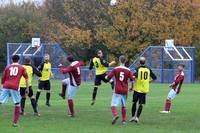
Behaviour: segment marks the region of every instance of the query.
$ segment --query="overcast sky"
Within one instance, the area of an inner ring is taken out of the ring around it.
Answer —
[[[10,3],[10,1],[11,1],[16,4],[18,4],[22,2],[35,2],[37,4],[42,4],[44,0],[0,0],[0,4],[4,4],[3,5]]]

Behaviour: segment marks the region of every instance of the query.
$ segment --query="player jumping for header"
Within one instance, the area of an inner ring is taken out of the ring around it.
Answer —
[[[112,70],[111,73],[107,74],[109,75],[105,78],[109,80],[113,77],[115,77],[115,82],[116,80],[113,96],[112,94],[112,99],[111,106],[113,117],[112,124],[115,124],[118,118],[119,118],[117,110],[117,106],[120,104],[121,104],[122,122],[123,125],[127,124],[126,123],[126,103],[128,92],[128,80],[131,79],[129,80],[133,81],[134,79],[134,77],[131,71],[126,67],[125,68],[126,59],[123,55],[119,57],[119,60],[120,66],[117,67]],[[131,89],[133,88],[133,82],[132,82]]]
[[[157,79],[157,78],[150,68],[149,69],[146,65],[145,67],[145,59],[146,58],[142,57],[140,59],[140,66],[137,68],[136,69],[134,75],[136,78],[136,83],[134,89],[133,99],[132,110],[132,118],[128,121],[132,122],[134,122],[133,121],[137,123],[139,122],[139,118],[142,112],[143,106],[146,102],[146,95],[149,91],[149,83]],[[138,103],[139,101],[139,105],[138,110],[137,109],[137,101]],[[138,111],[137,112],[136,114],[136,110]]]
[[[36,94],[36,105],[38,102],[38,100],[40,96],[42,89],[46,90],[46,105],[49,106],[50,106],[50,91],[51,89],[50,78],[54,76],[53,75],[51,69],[51,63],[49,62],[50,58],[49,54],[45,54],[44,57],[44,62],[41,63],[38,68],[41,72],[42,73],[42,77],[39,79],[38,90]]]
[[[35,66],[31,65],[31,61],[32,62],[30,57],[25,57],[25,64],[23,66],[26,70],[28,75],[29,85],[29,92],[28,96],[30,99],[31,103],[34,113],[35,116],[40,116],[40,114],[39,114],[37,109],[36,102],[35,98],[33,94],[32,83],[33,75],[35,74],[39,77],[43,76],[42,75],[41,73]],[[26,94],[25,92],[26,88],[26,81],[24,77],[22,77],[20,81],[20,87],[21,103],[21,115],[25,115],[24,108],[25,108]]]
[[[62,64],[59,65],[61,73],[63,74],[67,74],[67,73],[69,74],[69,78],[65,79],[62,82],[63,87],[64,85],[63,89],[65,89],[61,92],[63,92],[62,96],[65,96],[66,85],[68,89],[68,106],[69,110],[68,114],[70,117],[74,117],[75,116],[74,107],[74,98],[76,91],[81,84],[81,73],[80,69],[81,63],[79,61],[75,61],[73,57],[73,55],[72,57],[71,55],[67,57],[67,61],[71,64],[66,67],[68,68],[64,68]]]
[[[3,74],[2,78],[1,83],[3,86],[2,92],[0,96],[0,104],[5,103],[6,103],[9,97],[11,96],[15,105],[15,107],[13,119],[13,126],[16,127],[20,116],[20,101],[21,99],[19,90],[19,86],[20,80],[22,76],[25,78],[26,86],[26,93],[28,94],[29,87],[28,76],[26,71],[18,62],[20,58],[18,55],[16,55],[12,56],[12,58],[13,63],[12,64],[7,66],[3,72]]]
[[[101,85],[101,81],[104,81],[105,83],[110,82],[111,84],[112,90],[114,87],[114,81],[112,80],[108,81],[110,80],[105,79],[106,73],[108,69],[108,67],[109,67],[115,64],[115,61],[113,61],[110,63],[109,63],[104,59],[103,58],[103,52],[101,50],[97,50],[97,57],[94,57],[90,62],[89,70],[92,70],[95,65],[96,73],[95,81],[94,85],[95,84],[92,95],[92,100],[91,105],[94,105],[95,103],[98,87]]]
[[[176,96],[177,95],[179,94],[184,80],[184,67],[186,67],[182,64],[179,64],[178,67],[178,71],[176,75],[173,83],[169,86],[171,89],[168,95],[166,100],[165,109],[159,113],[170,113],[171,102]]]

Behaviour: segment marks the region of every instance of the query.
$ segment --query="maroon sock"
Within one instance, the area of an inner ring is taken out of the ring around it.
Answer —
[[[122,117],[122,121],[126,121],[126,107],[122,107],[121,109]]]
[[[69,110],[72,115],[74,115],[74,104],[72,99],[68,99],[68,104]]]
[[[165,111],[170,111],[171,104],[171,100],[167,99],[166,102],[165,107]]]
[[[17,123],[19,119],[20,115],[20,105],[15,105],[15,109],[13,119],[13,123]]]
[[[118,116],[117,108],[114,106],[111,107],[111,108],[113,116],[114,117]]]
[[[64,96],[65,96],[66,92],[66,85],[64,84],[62,84],[62,91],[61,95]]]

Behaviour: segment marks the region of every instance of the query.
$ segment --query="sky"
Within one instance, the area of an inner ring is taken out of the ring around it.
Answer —
[[[35,3],[40,5],[41,4],[42,4],[44,0],[0,0],[0,5],[4,5],[10,3],[10,1],[11,1],[16,4],[20,4],[22,2],[35,2]]]

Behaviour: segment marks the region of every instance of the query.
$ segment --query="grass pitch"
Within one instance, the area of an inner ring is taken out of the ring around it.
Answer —
[[[20,126],[14,129],[11,125],[12,116],[13,112],[13,105],[10,98],[9,103],[3,106],[0,106],[0,133],[132,133],[151,133],[186,133],[190,132],[195,133],[200,133],[200,125],[199,114],[200,110],[199,103],[200,97],[200,84],[184,84],[181,92],[173,102],[171,112],[170,114],[159,114],[159,111],[163,109],[166,97],[169,91],[168,84],[152,84],[150,93],[147,96],[147,102],[142,113],[139,124],[131,123],[127,122],[127,124],[124,128],[121,124],[121,116],[116,125],[111,125],[111,119],[112,119],[110,103],[111,103],[111,87],[107,84],[103,84],[99,89],[97,97],[97,101],[94,106],[90,106],[93,83],[83,83],[79,90],[77,92],[75,99],[75,104],[76,118],[69,118],[67,115],[67,110],[66,101],[57,96],[61,89],[60,81],[52,81],[51,107],[45,106],[45,92],[43,91],[40,98],[39,103],[39,110],[41,114],[41,117],[34,117],[32,114],[32,109],[30,103],[30,101],[27,97],[26,105],[25,109],[28,114],[27,116],[22,116],[20,119]],[[129,93],[127,104],[127,108],[128,120],[131,115],[131,107],[132,93]],[[35,93],[37,89],[37,83],[35,80],[33,88]],[[122,109],[118,108],[119,114],[121,114],[121,110]]]

